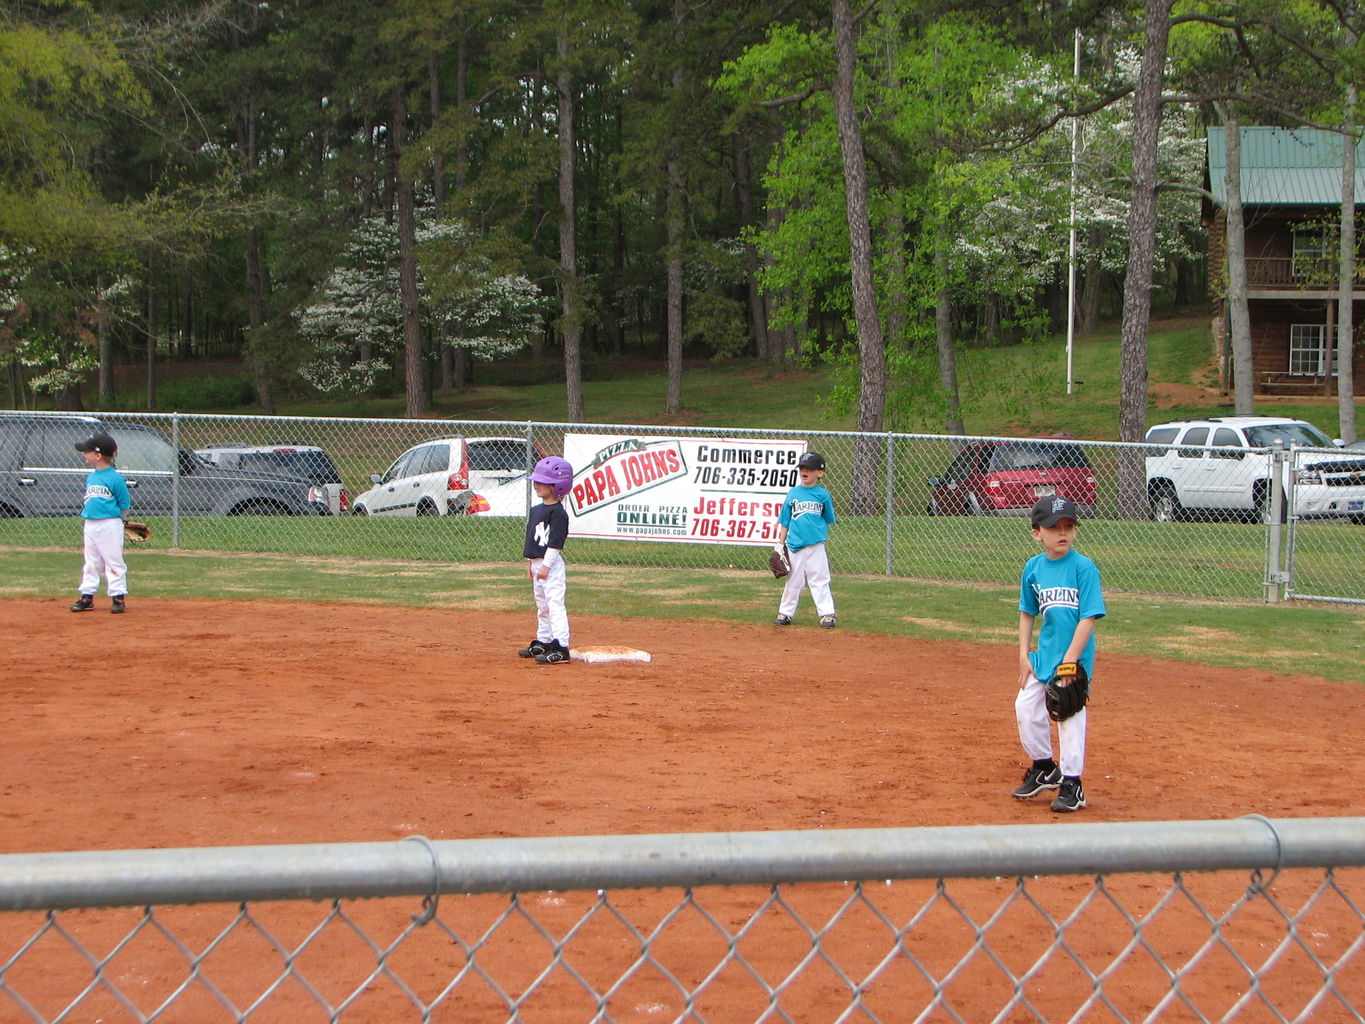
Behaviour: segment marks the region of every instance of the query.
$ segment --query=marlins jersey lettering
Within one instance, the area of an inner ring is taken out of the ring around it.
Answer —
[[[1081,618],[1101,618],[1106,614],[1099,571],[1092,559],[1073,549],[1058,559],[1051,559],[1041,552],[1027,562],[1022,573],[1019,611],[1042,619],[1037,646],[1030,656],[1034,674],[1041,680],[1049,679],[1063,659]],[[1093,632],[1079,658],[1093,679],[1095,649],[1095,639]]]
[[[779,517],[779,523],[788,529],[787,546],[793,551],[828,541],[829,527],[836,522],[832,496],[823,486],[805,487],[798,485],[790,490],[785,499]]]
[[[130,506],[129,490],[122,475],[112,467],[91,471],[86,477],[82,515],[84,519],[93,520],[119,518]]]

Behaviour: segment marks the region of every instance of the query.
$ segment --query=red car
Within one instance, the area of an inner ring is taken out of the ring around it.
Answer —
[[[931,515],[1027,515],[1040,496],[1059,494],[1072,500],[1082,516],[1094,516],[1096,505],[1096,477],[1082,447],[1061,439],[973,440],[961,449],[943,475],[928,478],[930,493],[926,511]]]

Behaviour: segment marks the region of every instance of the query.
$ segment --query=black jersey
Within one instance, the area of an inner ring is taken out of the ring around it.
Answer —
[[[528,559],[543,558],[547,548],[563,549],[569,530],[569,515],[561,502],[551,504],[538,504],[530,510],[528,517],[523,554]]]

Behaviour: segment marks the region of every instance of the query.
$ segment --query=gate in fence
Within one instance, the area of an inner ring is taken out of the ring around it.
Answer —
[[[0,858],[0,1017],[7,1021],[364,1021],[558,1022],[945,1021],[1365,1021],[1365,818],[1238,820],[449,841],[413,837],[394,843],[6,855]]]

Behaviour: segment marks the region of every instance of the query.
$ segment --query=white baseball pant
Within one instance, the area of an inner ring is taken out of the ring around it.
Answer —
[[[1051,720],[1046,710],[1045,685],[1031,672],[1025,684],[1018,692],[1014,703],[1020,741],[1026,754],[1035,761],[1053,759]],[[1060,766],[1063,776],[1081,777],[1084,769],[1088,707],[1083,709],[1058,725],[1058,740],[1061,753]]]
[[[120,517],[84,521],[84,564],[78,593],[94,595],[99,589],[101,574],[107,579],[107,592],[110,597],[127,596],[126,574],[127,570],[124,558],[124,523]]]
[[[547,578],[542,580],[537,576],[544,559],[531,559],[528,564],[537,611],[537,624],[536,639],[543,642],[556,640],[568,648],[570,636],[566,602],[567,579],[564,559],[559,558],[550,566]]]
[[[791,571],[785,582],[778,611],[781,615],[794,616],[803,587],[808,585],[818,616],[835,615],[835,607],[830,585],[831,578],[825,543],[819,543],[791,551]]]

